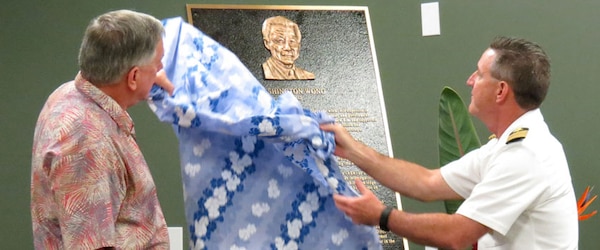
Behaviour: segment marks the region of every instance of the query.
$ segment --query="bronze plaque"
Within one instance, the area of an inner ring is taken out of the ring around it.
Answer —
[[[392,155],[391,144],[369,16],[368,8],[357,6],[294,6],[256,5],[222,5],[186,4],[188,22],[236,54],[239,58],[271,94],[275,97],[286,91],[292,92],[305,108],[315,111],[325,111],[346,127],[355,137],[383,154]],[[358,177],[386,204],[402,209],[400,196],[372,179],[349,161],[338,158],[339,163],[348,184],[354,186],[354,179]],[[406,240],[391,233],[380,230],[380,238],[384,249],[409,249]]]

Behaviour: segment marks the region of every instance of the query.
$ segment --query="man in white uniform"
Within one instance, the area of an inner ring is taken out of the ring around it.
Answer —
[[[405,196],[424,201],[466,199],[455,214],[433,213],[413,214],[387,207],[359,180],[355,182],[362,196],[355,198],[335,195],[336,206],[352,218],[355,223],[379,226],[417,243],[445,248],[462,249],[478,241],[478,249],[576,249],[578,245],[578,226],[576,200],[565,155],[561,144],[550,132],[539,109],[546,95],[550,82],[550,60],[541,47],[534,43],[522,39],[497,37],[482,55],[477,65],[477,70],[467,79],[467,85],[473,88],[469,112],[483,122],[495,137],[482,147],[472,151],[460,159],[438,169],[431,170],[417,164],[383,155],[355,140],[340,124],[323,124],[321,128],[335,133],[337,146],[335,154],[351,161],[382,184]]]

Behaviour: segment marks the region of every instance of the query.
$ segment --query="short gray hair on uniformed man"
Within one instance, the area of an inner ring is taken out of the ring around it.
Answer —
[[[139,66],[148,64],[154,58],[157,46],[161,40],[164,30],[161,22],[150,15],[129,10],[116,10],[101,15],[92,20],[87,27],[82,41],[79,53],[79,65],[82,77],[96,85],[104,85],[116,83],[122,77],[134,66]]]
[[[489,47],[494,50],[497,55],[491,69],[491,74],[495,79],[507,81],[515,93],[515,98],[520,107],[527,110],[531,110],[539,107],[545,98],[550,84],[550,59],[543,49],[536,43],[521,38],[503,37],[502,36],[494,38]]]

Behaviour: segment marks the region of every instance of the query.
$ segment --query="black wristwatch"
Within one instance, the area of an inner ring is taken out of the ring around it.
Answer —
[[[389,231],[389,229],[387,226],[389,217],[391,213],[391,212],[394,208],[391,206],[386,206],[386,207],[382,212],[380,217],[379,224],[380,229],[385,231]]]

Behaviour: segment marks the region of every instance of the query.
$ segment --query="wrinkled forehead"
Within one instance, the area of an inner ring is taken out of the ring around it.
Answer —
[[[277,25],[279,26],[272,26],[270,32],[269,37],[274,38],[278,37],[282,37],[294,39],[299,41],[301,37],[300,36],[295,29],[291,26],[281,25]]]
[[[274,32],[290,32],[295,33],[297,26],[293,23],[276,23],[272,25],[271,26],[271,31]]]

